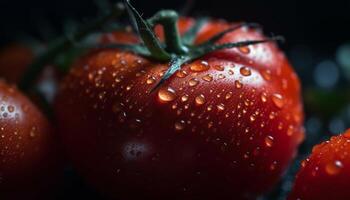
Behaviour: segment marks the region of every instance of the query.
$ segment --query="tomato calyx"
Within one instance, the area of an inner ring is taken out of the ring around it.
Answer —
[[[177,23],[179,16],[175,10],[163,10],[159,11],[153,16],[147,20],[143,19],[139,12],[132,6],[129,0],[124,0],[125,6],[132,21],[133,28],[137,32],[143,43],[137,44],[111,44],[103,46],[103,48],[116,48],[133,52],[142,56],[148,57],[155,60],[163,62],[169,62],[169,67],[161,79],[153,88],[151,92],[155,90],[165,81],[172,76],[175,72],[179,70],[183,64],[190,62],[212,52],[224,49],[235,48],[240,47],[273,41],[284,41],[283,37],[277,36],[261,40],[249,40],[230,43],[216,44],[225,35],[242,27],[255,28],[259,28],[259,25],[252,23],[241,23],[215,35],[207,41],[201,44],[197,45],[194,44],[194,40],[197,34],[206,22],[208,21],[207,18],[200,18],[190,30],[189,30],[181,37],[178,30]],[[165,42],[161,43],[154,32],[154,27],[160,24],[163,28],[165,36]]]

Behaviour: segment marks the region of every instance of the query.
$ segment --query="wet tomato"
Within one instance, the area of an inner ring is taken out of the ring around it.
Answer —
[[[342,135],[334,136],[329,140],[322,143],[314,147],[310,156],[302,162],[301,167],[296,177],[293,189],[289,198],[289,200],[311,200],[346,199],[350,199],[350,193],[348,189],[348,184],[350,177],[350,128]]]
[[[51,186],[56,179],[60,172],[60,165],[57,155],[57,150],[55,146],[53,133],[48,121],[33,104],[14,87],[8,85],[1,81],[0,84],[0,199],[36,199],[43,198],[45,191],[49,191],[49,186]]]
[[[122,199],[144,198],[189,199],[209,199],[220,198],[251,199],[268,190],[275,184],[290,162],[304,136],[302,127],[303,117],[299,80],[285,56],[273,42],[217,51],[186,64],[155,91],[150,92],[161,78],[168,67],[168,63],[157,62],[123,50],[111,49],[96,50],[79,59],[63,82],[56,101],[55,110],[62,138],[68,153],[75,166],[91,185],[110,196]],[[265,39],[259,30],[243,27],[225,35],[218,43]],[[233,25],[221,20],[207,22],[195,37],[196,44],[206,41],[214,35],[229,28]],[[106,34],[102,43],[124,42],[129,44],[138,40],[132,32]],[[179,29],[182,34],[194,24],[194,19],[181,19],[179,25]],[[162,31],[156,27],[158,36],[162,38]]]

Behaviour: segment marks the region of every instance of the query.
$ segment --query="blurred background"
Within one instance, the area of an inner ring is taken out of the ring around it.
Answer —
[[[288,0],[284,1],[276,0],[238,0],[234,1],[224,0],[198,0],[190,2],[189,14],[197,16],[206,15],[226,19],[232,21],[238,21],[257,22],[262,24],[267,35],[277,34],[285,36],[286,42],[280,45],[285,51],[302,80],[304,100],[306,111],[305,127],[307,134],[306,140],[300,150],[300,154],[277,189],[261,199],[284,199],[291,186],[295,171],[298,169],[300,161],[309,153],[313,145],[334,135],[341,133],[350,125],[350,15],[350,0],[317,1],[313,0]],[[64,23],[72,20],[83,22],[98,15],[95,0],[64,0],[56,1],[38,0],[24,1],[0,0],[0,47],[22,38],[33,38],[45,43],[60,35],[64,32]],[[77,197],[88,199],[100,199],[94,192],[86,188],[80,180],[71,170],[67,169],[67,184],[62,195],[65,199]],[[150,1],[133,0],[133,4],[146,16],[150,16],[161,8],[182,9],[188,0],[154,0]]]

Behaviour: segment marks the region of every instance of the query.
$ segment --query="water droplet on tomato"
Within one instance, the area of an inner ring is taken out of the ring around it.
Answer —
[[[204,76],[201,78],[205,81],[209,82],[213,80],[213,79],[212,75],[208,74]]]
[[[225,108],[224,104],[220,103],[222,104],[218,104],[217,107],[218,111],[223,111]]]
[[[271,71],[269,70],[265,70],[261,72],[262,77],[266,80],[269,81],[271,80]]]
[[[185,127],[185,122],[182,120],[181,120],[177,122],[176,121],[174,125],[175,129],[175,130],[179,131],[184,129]]]
[[[190,67],[191,70],[195,72],[200,72],[205,71],[209,69],[209,65],[208,62],[204,61],[202,61],[198,63],[193,63]]]
[[[215,65],[213,68],[219,71],[224,71],[224,66],[220,65]]]
[[[226,100],[231,98],[233,94],[232,92],[228,92],[225,96],[225,98]]]
[[[267,102],[267,94],[266,93],[262,93],[261,98],[262,103],[263,102]]]
[[[175,90],[169,87],[167,88],[161,88],[158,92],[158,96],[160,100],[167,102],[173,101],[176,97]]]
[[[186,94],[182,96],[181,99],[182,102],[186,102],[188,100],[189,96]]]
[[[176,76],[180,78],[183,78],[187,76],[188,75],[186,71],[182,70],[178,70],[180,71],[177,71]]]
[[[146,80],[147,85],[148,83],[149,85],[154,83],[156,79],[152,76],[150,77]]]
[[[10,113],[14,112],[15,108],[14,106],[10,105],[9,104],[8,108],[7,108]]]
[[[193,87],[194,86],[195,86],[199,83],[198,79],[194,78],[193,78],[189,80],[189,85]]]
[[[266,136],[265,139],[265,145],[268,147],[272,147],[274,142],[274,138],[271,136]]]
[[[202,94],[201,94],[195,98],[195,102],[197,105],[201,105],[205,103],[205,96]]]
[[[274,104],[276,107],[281,109],[284,105],[284,103],[285,103],[282,95],[275,93],[277,94],[273,94],[272,96],[272,100]]]
[[[243,85],[242,84],[240,81],[236,80],[235,83],[235,87],[238,89],[242,88]]]
[[[337,160],[336,160],[332,162],[331,162],[326,165],[325,169],[327,173],[327,174],[331,175],[335,175],[339,173],[343,167],[343,165],[341,161]]]
[[[238,48],[241,53],[245,54],[249,54],[250,52],[250,48],[247,46],[243,46]]]
[[[250,76],[251,74],[251,70],[247,67],[241,67],[240,70],[241,75],[246,76]]]

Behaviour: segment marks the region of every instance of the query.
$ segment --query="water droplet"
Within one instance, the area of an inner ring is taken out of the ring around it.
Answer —
[[[247,46],[243,46],[238,48],[241,53],[245,54],[249,54],[250,52],[250,48]]]
[[[212,75],[208,74],[204,76],[201,78],[205,81],[209,82],[213,80],[213,79]]]
[[[191,70],[195,72],[200,72],[205,71],[209,69],[209,65],[208,62],[204,61],[199,62],[201,63],[193,63],[190,67]]]
[[[235,83],[236,88],[238,89],[242,88],[243,85],[242,84],[239,80],[236,80]]]
[[[10,113],[14,112],[15,108],[14,106],[10,105],[11,106],[7,106],[9,107],[7,108]]]
[[[231,98],[233,94],[232,92],[228,92],[225,96],[225,98],[226,100]]]
[[[222,104],[218,104],[217,107],[218,111],[223,111],[225,108],[224,104],[220,103]]]
[[[278,94],[273,94],[272,99],[273,102],[276,107],[281,109],[284,105],[284,103],[285,103],[282,95]]]
[[[267,100],[267,95],[264,91],[261,95],[261,101],[265,103]]]
[[[149,85],[154,83],[156,79],[152,76],[150,77],[146,80],[147,85],[148,83]]]
[[[246,76],[250,76],[251,74],[251,70],[247,67],[241,67],[240,70],[241,75]]]
[[[226,76],[222,74],[219,74],[218,77],[218,79],[222,79],[226,78]]]
[[[195,98],[195,102],[197,105],[201,105],[205,103],[205,96],[202,94],[201,94]]]
[[[181,99],[182,102],[186,102],[188,100],[189,96],[186,94],[182,96]]]
[[[274,138],[271,136],[266,136],[265,139],[265,145],[268,147],[272,147],[274,142]]]
[[[335,162],[331,162],[327,164],[325,168],[326,172],[330,175],[335,175],[339,173],[343,167],[343,165],[341,161],[337,160],[333,161]]]
[[[262,76],[265,80],[270,81],[271,79],[271,71],[269,70],[265,70],[261,72]]]
[[[188,75],[186,71],[182,70],[178,70],[180,71],[177,71],[176,76],[180,78],[183,78],[187,76]]]
[[[175,91],[171,88],[169,87],[167,88],[162,88],[158,91],[158,95],[159,99],[165,102],[169,102],[174,100],[176,97]]]
[[[184,129],[185,127],[185,122],[182,120],[179,121],[174,124],[175,130],[179,131]]]
[[[189,85],[193,87],[194,86],[195,86],[199,83],[198,79],[194,78],[193,78],[189,80]]]
[[[224,71],[224,66],[220,65],[215,65],[213,68],[219,71]]]
[[[255,121],[255,119],[256,119],[254,115],[252,115],[251,114],[250,119],[251,122]]]

